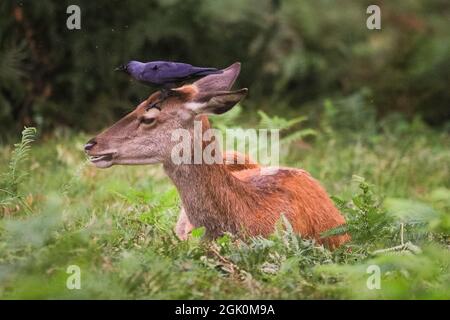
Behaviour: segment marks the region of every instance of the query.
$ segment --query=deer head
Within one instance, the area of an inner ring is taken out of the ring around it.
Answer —
[[[132,165],[160,163],[171,160],[171,151],[176,142],[172,141],[171,136],[172,131],[178,129],[192,129],[195,118],[200,115],[213,114],[220,114],[229,110],[247,94],[247,89],[243,89],[229,92],[240,71],[240,63],[235,63],[218,74],[209,75],[192,84],[171,90],[166,96],[159,92],[154,93],[146,100],[140,104],[129,114],[85,144],[85,151],[90,157],[91,162],[100,168],[106,168],[118,164]]]

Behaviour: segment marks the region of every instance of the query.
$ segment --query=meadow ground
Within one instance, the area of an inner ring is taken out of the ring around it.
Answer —
[[[195,229],[189,241],[178,241],[173,231],[180,206],[179,194],[159,166],[115,167],[105,170],[96,169],[87,162],[82,147],[91,135],[58,131],[50,136],[38,136],[29,150],[16,151],[16,156],[12,156],[13,146],[7,143],[0,147],[1,188],[0,199],[0,299],[28,298],[47,299],[57,298],[190,299],[296,299],[337,298],[450,299],[450,140],[448,133],[433,131],[418,120],[410,122],[393,118],[382,122],[374,128],[365,125],[357,130],[335,126],[336,116],[329,116],[320,125],[315,134],[301,143],[296,139],[285,140],[287,153],[283,155],[282,164],[306,169],[324,185],[348,219],[346,230],[354,236],[351,243],[333,252],[292,234],[282,219],[273,235],[267,239],[257,237],[242,243],[228,234],[212,242],[202,240],[203,229]],[[81,290],[70,290],[66,287],[67,267],[78,265],[81,271]],[[380,266],[381,289],[369,289],[366,282],[372,274],[367,272],[370,265]],[[375,252],[402,244],[406,244],[403,250],[391,252]]]

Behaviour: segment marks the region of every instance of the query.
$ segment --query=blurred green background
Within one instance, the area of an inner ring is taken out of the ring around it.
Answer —
[[[0,299],[96,299],[100,298],[149,299],[450,299],[450,53],[450,4],[448,0],[368,1],[294,0],[204,1],[192,0],[142,1],[40,1],[0,1]],[[280,224],[269,238],[254,237],[244,242],[228,234],[214,241],[202,241],[202,229],[198,227],[188,241],[180,241],[173,232],[181,204],[178,192],[159,166],[116,166],[102,171],[89,164],[83,151],[84,143],[98,131],[109,126],[151,93],[150,89],[112,70],[130,59],[145,60],[176,60],[203,66],[225,67],[238,60],[243,64],[237,86],[250,88],[250,96],[226,114],[210,118],[220,130],[231,127],[280,128],[280,164],[304,169],[321,182],[344,215],[353,240],[333,252],[291,232]],[[367,5],[379,4],[382,16],[382,30],[366,29]],[[66,29],[66,7],[77,3],[81,9],[81,30]],[[367,268],[374,264],[381,268],[381,290],[371,290],[367,285]],[[81,290],[70,290],[66,285],[69,265],[81,267]]]
[[[348,98],[359,94],[362,104],[371,104],[379,118],[398,111],[408,119],[418,115],[433,126],[443,126],[450,118],[450,38],[449,33],[450,3],[445,0],[376,1],[382,11],[382,30],[367,30],[366,25],[366,9],[373,1],[230,0],[226,1],[183,0],[121,1],[2,1],[0,25],[0,131],[3,136],[10,130],[18,133],[24,125],[35,125],[47,131],[62,126],[92,131],[103,128],[149,95],[150,90],[143,85],[129,80],[125,75],[112,72],[115,67],[129,60],[175,60],[202,66],[225,67],[236,61],[244,63],[238,85],[251,88],[245,112],[249,117],[256,108],[274,114],[298,114],[298,110],[309,110],[317,117],[325,98]],[[81,7],[81,30],[68,30],[66,26],[66,7],[75,3]],[[359,119],[346,119],[351,123]]]

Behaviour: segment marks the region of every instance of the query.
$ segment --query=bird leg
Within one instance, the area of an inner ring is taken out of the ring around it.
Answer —
[[[166,99],[170,96],[170,93],[171,89],[164,87],[162,89],[161,87],[160,94],[160,100],[162,101]]]

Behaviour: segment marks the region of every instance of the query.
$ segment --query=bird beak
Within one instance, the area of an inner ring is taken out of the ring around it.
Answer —
[[[127,69],[126,65],[122,65],[114,69],[114,71],[126,71]]]

